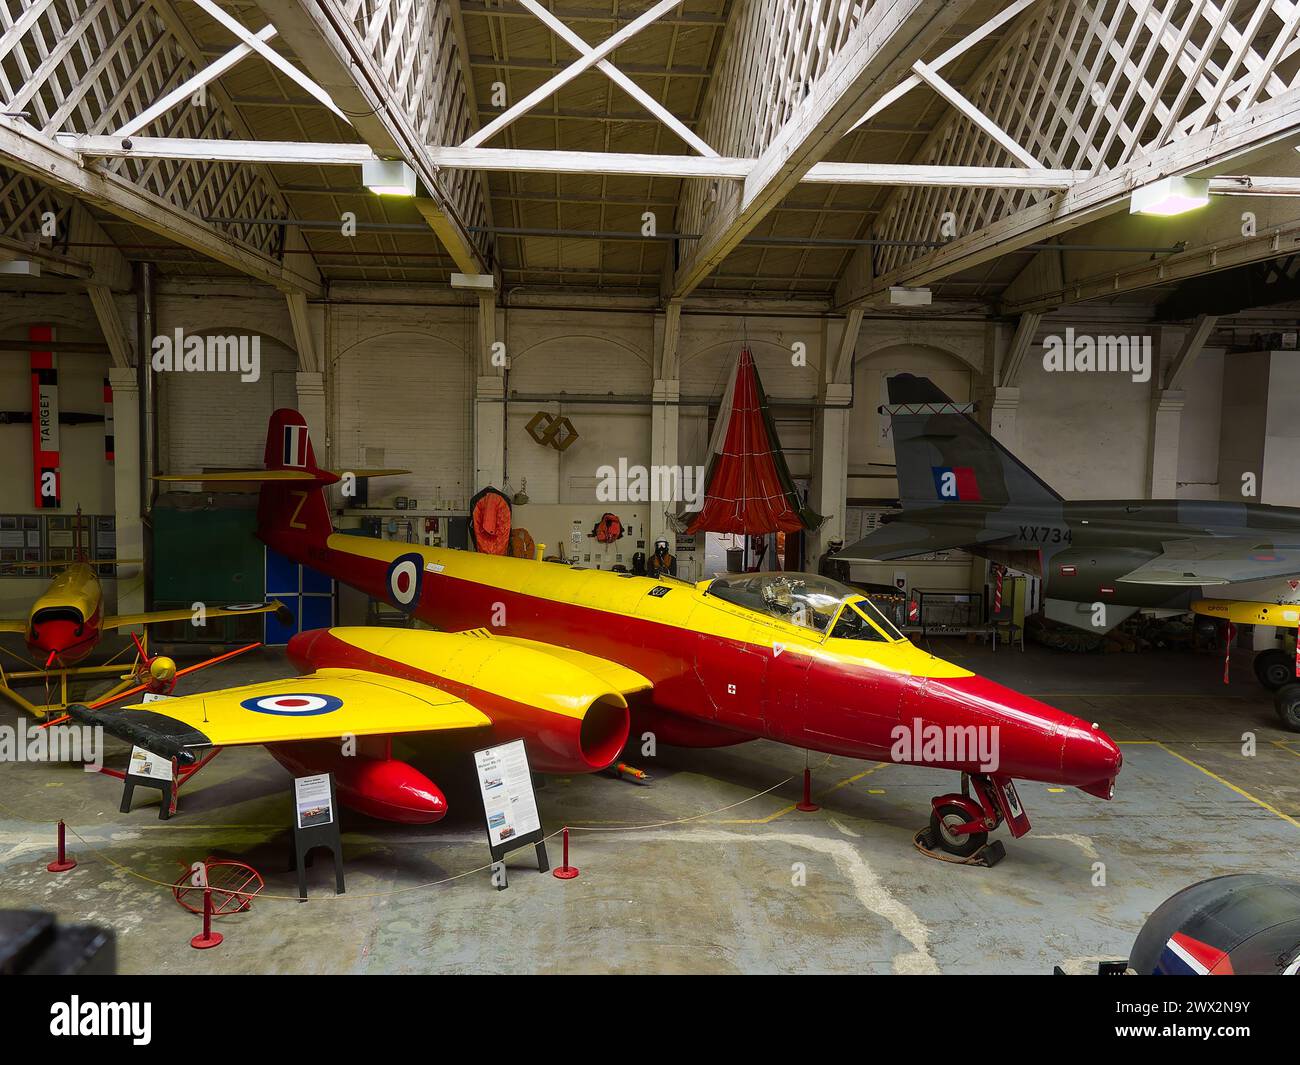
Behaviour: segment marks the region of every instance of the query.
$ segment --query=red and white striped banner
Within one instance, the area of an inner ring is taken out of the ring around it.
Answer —
[[[56,509],[60,506],[61,490],[59,424],[58,378],[54,352],[47,350],[31,350],[30,355],[32,410],[32,441],[34,484],[34,504],[37,509]],[[48,325],[29,326],[28,339],[37,342],[51,342],[55,339],[53,327]]]

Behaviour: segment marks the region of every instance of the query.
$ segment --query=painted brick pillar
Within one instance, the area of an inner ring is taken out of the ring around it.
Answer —
[[[135,367],[113,367],[108,370],[114,405],[114,460],[113,469],[116,554],[118,558],[144,558],[144,534],[141,516],[139,386]],[[139,613],[145,610],[145,587],[142,566],[118,566],[116,613]]]

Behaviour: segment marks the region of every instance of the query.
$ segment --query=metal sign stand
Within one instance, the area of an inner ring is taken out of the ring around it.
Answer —
[[[294,796],[295,800],[293,824],[293,847],[289,867],[290,871],[297,870],[297,882],[300,901],[307,901],[306,874],[304,870],[312,864],[312,853],[315,849],[323,847],[331,851],[334,859],[336,882],[336,893],[340,895],[345,893],[341,838],[337,814],[337,804],[334,778],[332,774],[323,774],[328,778],[329,804],[328,809],[329,821],[316,824],[304,824],[304,812],[301,808],[301,781],[316,781],[316,777],[295,778]]]

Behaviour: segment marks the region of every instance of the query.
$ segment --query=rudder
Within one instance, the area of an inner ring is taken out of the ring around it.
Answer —
[[[268,427],[264,461],[267,472],[281,471],[302,476],[292,479],[262,481],[258,507],[257,534],[267,545],[292,556],[306,544],[322,544],[334,530],[323,490],[325,486],[338,480],[337,475],[318,468],[306,420],[298,410],[282,407],[272,414]]]
[[[889,407],[884,410],[890,415],[900,499],[904,508],[931,508],[941,504],[976,503],[996,506],[1058,502],[1063,498],[966,414],[929,379],[901,373],[888,379]]]

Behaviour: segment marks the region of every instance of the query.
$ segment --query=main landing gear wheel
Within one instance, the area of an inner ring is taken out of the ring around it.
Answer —
[[[1256,654],[1253,664],[1255,674],[1260,683],[1269,691],[1276,691],[1285,685],[1296,680],[1295,661],[1293,656],[1280,649],[1269,649]]]
[[[954,803],[945,803],[932,810],[930,820],[930,829],[931,837],[940,848],[956,857],[969,858],[987,843],[988,832],[974,832],[967,834],[959,834],[954,831],[957,827],[966,824],[969,819],[965,810]]]
[[[1300,682],[1292,682],[1281,687],[1274,693],[1274,703],[1276,712],[1284,727],[1295,732],[1300,732]]]

